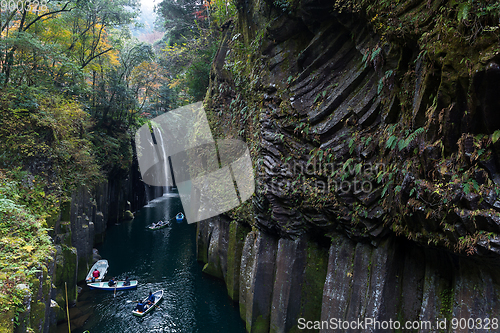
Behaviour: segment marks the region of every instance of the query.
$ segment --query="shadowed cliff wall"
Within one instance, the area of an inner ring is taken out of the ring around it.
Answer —
[[[253,200],[229,213],[229,220],[245,229],[245,241],[227,241],[241,246],[241,260],[233,257],[238,251],[227,254],[226,239],[239,229],[221,217],[199,225],[199,259],[208,263],[204,271],[225,279],[231,296],[238,295],[242,317],[251,332],[289,332],[297,329],[297,317],[315,320],[330,318],[351,319],[356,317],[400,320],[470,318],[495,315],[499,285],[497,280],[500,222],[498,137],[500,126],[495,120],[499,93],[500,49],[493,16],[483,16],[481,9],[464,19],[459,3],[443,1],[404,1],[395,3],[359,1],[326,2],[312,1],[238,1],[238,17],[227,31],[213,65],[206,106],[211,125],[220,137],[240,137],[249,144],[256,173],[256,193]],[[227,273],[229,262],[239,262],[231,267],[231,274]],[[466,29],[474,24],[483,28]]]

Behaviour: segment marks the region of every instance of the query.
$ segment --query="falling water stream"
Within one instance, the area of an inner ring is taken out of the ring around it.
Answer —
[[[163,135],[161,134],[161,130],[159,130],[155,132],[158,133],[160,140],[162,152],[162,155],[161,160],[163,161],[163,165],[164,169],[163,171],[165,176],[166,184],[164,187],[164,193],[169,193],[169,185],[168,187],[170,175],[169,174],[169,164],[167,155],[165,150],[165,146],[163,138]]]

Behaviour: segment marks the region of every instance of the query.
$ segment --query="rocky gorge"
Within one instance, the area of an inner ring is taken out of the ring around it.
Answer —
[[[249,1],[237,1],[238,19],[224,25],[224,37],[212,67],[210,85],[205,102],[211,126],[220,137],[240,137],[249,145],[256,173],[256,192],[252,200],[225,215],[198,224],[198,259],[205,263],[204,271],[225,281],[230,298],[239,303],[240,314],[249,332],[300,332],[299,320],[315,321],[372,319],[378,321],[430,321],[432,328],[413,328],[415,332],[483,332],[498,330],[500,217],[499,182],[499,126],[496,115],[499,104],[500,53],[498,15],[490,13],[494,2],[420,1]],[[489,321],[489,326],[451,327],[452,320]],[[308,331],[333,332],[331,327],[310,326]],[[365,327],[366,332],[382,331],[380,327]],[[447,327],[437,327],[446,320]]]
[[[137,166],[137,161],[135,158],[127,173],[110,176],[108,180],[93,188],[82,185],[72,192],[69,200],[61,203],[58,214],[47,219],[48,232],[53,242],[53,250],[44,262],[40,262],[30,282],[30,286],[16,286],[26,291],[24,301],[26,310],[18,315],[15,326],[13,319],[13,313],[2,314],[2,332],[55,332],[58,323],[66,320],[66,292],[69,307],[75,306],[78,294],[78,283],[82,282],[94,262],[100,258],[98,254],[93,251],[95,245],[103,242],[107,227],[130,217],[131,212],[136,210],[144,205],[147,195],[155,195],[161,189],[145,188],[140,179]]]

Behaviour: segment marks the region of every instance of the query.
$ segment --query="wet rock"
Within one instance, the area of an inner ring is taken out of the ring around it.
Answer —
[[[77,249],[73,247],[69,247],[65,245],[56,245],[55,276],[55,285],[57,289],[57,293],[56,302],[60,304],[65,304],[65,300],[66,298],[63,293],[65,293],[65,282],[67,282],[68,295],[69,305],[75,304],[77,295],[77,276],[78,262]]]
[[[229,297],[235,301],[239,301],[240,283],[240,277],[241,261],[246,235],[250,232],[249,228],[235,221],[231,221],[229,228],[229,236],[227,252],[227,268],[226,279],[225,279]]]
[[[31,305],[32,299],[32,294],[28,285],[24,284],[20,284],[16,286],[17,293],[22,295],[23,298],[22,303],[25,310],[18,314],[17,323],[18,323],[13,331],[15,333],[23,333],[29,331],[27,330],[30,326]]]
[[[349,296],[351,292],[351,287],[353,280],[353,258],[355,251],[355,244],[351,241],[338,236],[336,239],[333,239],[329,252],[328,265],[326,278],[324,286],[322,304],[321,320],[328,320],[331,318],[345,318],[349,303]],[[319,332],[327,332],[327,330],[323,330]]]
[[[221,254],[227,258],[225,253],[222,252],[220,245],[220,241],[225,230],[222,226],[221,221],[219,216],[209,220],[210,236],[210,241],[208,249],[207,258],[207,262],[203,268],[203,272],[218,278],[223,278],[223,275],[221,267]]]
[[[358,243],[355,248],[353,261],[352,264],[352,279],[350,287],[350,295],[349,304],[346,309],[345,320],[350,321],[356,321],[363,316],[366,311],[368,297],[368,289],[370,276],[370,272],[367,268],[370,264],[372,256],[373,247],[367,244]]]
[[[301,296],[302,292],[303,274],[305,266],[306,250],[306,242],[303,238],[293,241],[293,240],[281,238],[278,243],[276,262],[276,273],[274,281],[272,303],[271,307],[270,332],[288,332],[297,324],[298,316],[300,312]]]
[[[500,233],[500,217],[498,213],[489,211],[481,211],[474,214],[474,221],[478,229],[489,232]]]
[[[250,271],[248,271],[250,280],[250,284],[246,298],[246,315],[247,331],[259,333],[269,331],[271,315],[272,292],[273,286],[271,282],[274,278],[274,273],[276,260],[277,244],[277,238],[259,231],[256,238],[254,246],[255,250],[255,257]]]
[[[459,208],[455,209],[455,212],[459,218],[462,223],[463,227],[467,230],[468,233],[473,234],[476,230],[477,229],[476,225],[474,221],[473,215],[471,211],[464,209],[457,209]]]
[[[211,230],[209,227],[209,222],[207,220],[197,223],[197,260],[207,264],[208,260],[208,248],[210,241],[210,234]]]
[[[132,220],[134,218],[134,214],[129,210],[126,210],[124,213],[124,220]]]
[[[394,264],[396,261],[394,247],[394,241],[389,238],[373,250],[370,273],[370,282],[368,295],[370,295],[367,303],[365,316],[379,320],[389,320],[397,308],[398,294],[399,290],[393,286],[399,285],[397,269]]]
[[[500,287],[496,281],[496,277],[500,273],[498,267],[490,269],[485,267],[478,269],[477,265],[470,260],[464,260],[460,261],[456,269],[455,282],[453,288],[453,303],[452,316],[455,318],[492,318],[497,317],[500,313],[499,306]]]
[[[425,275],[422,286],[422,299],[419,319],[422,320],[434,322],[438,320],[443,320],[449,316],[452,306],[453,288],[452,290],[453,272],[452,260],[446,254],[431,250],[425,252]]]
[[[496,236],[495,237],[487,239],[483,239],[478,241],[476,248],[480,254],[482,254],[486,256],[491,254],[495,255],[499,255],[500,253],[500,237]]]
[[[470,210],[475,210],[478,208],[480,199],[481,199],[480,195],[474,193],[470,193],[465,195],[462,197],[462,203],[464,206],[466,208]]]
[[[252,280],[253,274],[256,248],[255,245],[257,233],[253,231],[248,233],[245,239],[245,242],[242,250],[242,254],[240,267],[239,286],[239,303],[240,315],[243,320],[247,323],[247,330],[251,322],[247,321],[247,301],[250,305]]]

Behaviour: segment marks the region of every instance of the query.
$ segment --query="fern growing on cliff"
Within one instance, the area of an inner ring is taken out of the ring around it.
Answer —
[[[409,146],[410,143],[415,140],[416,137],[420,134],[424,132],[424,128],[421,127],[417,129],[412,133],[405,139],[401,139],[398,144],[399,151],[401,151]]]

